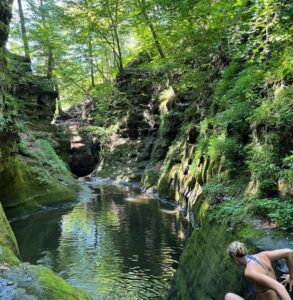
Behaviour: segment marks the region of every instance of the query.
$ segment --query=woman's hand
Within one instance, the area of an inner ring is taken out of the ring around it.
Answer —
[[[289,291],[292,292],[293,282],[293,278],[291,278],[290,274],[284,274],[280,277],[284,280],[281,282],[286,288],[289,283]]]

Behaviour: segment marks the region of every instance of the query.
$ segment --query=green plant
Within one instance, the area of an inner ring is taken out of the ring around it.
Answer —
[[[253,200],[253,203],[251,209],[254,213],[265,218],[269,218],[273,222],[282,229],[289,231],[293,229],[293,202],[285,199],[277,198],[260,198]]]
[[[277,181],[279,177],[279,173],[280,169],[276,162],[277,161],[277,157],[275,152],[271,145],[265,144],[256,144],[252,143],[246,147],[248,156],[247,164],[252,175],[255,179],[259,181],[259,189],[260,195],[265,196],[274,195],[277,191]]]

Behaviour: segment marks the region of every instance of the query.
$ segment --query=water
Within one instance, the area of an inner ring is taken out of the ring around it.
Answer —
[[[178,210],[174,207],[143,194],[137,189],[124,186],[114,186],[104,181],[97,181],[89,183],[83,183],[83,187],[76,205],[70,208],[62,207],[37,214],[25,219],[14,220],[11,224],[17,239],[23,260],[35,264],[42,264],[52,269],[70,283],[75,286],[86,290],[96,299],[164,299],[170,286],[171,279],[177,267],[179,256],[183,247],[183,234],[184,230]]]

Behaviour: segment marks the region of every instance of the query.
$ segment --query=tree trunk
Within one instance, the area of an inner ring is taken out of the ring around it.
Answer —
[[[54,85],[54,90],[56,91],[57,95],[57,111],[59,115],[62,114],[63,110],[62,112],[61,101],[61,100],[60,96],[58,83],[56,78],[55,77],[53,81]]]
[[[94,68],[93,56],[92,39],[90,31],[89,34],[88,44],[89,56],[90,71],[91,81],[91,86],[92,88],[95,87],[95,77],[94,79],[95,75]]]
[[[161,58],[164,58],[165,56],[164,52],[159,41],[159,39],[154,26],[150,18],[147,13],[146,9],[146,5],[145,0],[141,0],[142,8],[142,13],[148,25],[149,26],[152,33],[153,38],[155,43],[155,45],[159,53]]]
[[[54,62],[53,50],[52,49],[49,45],[49,40],[47,40],[48,44],[47,53],[47,77],[48,79],[52,79],[53,78]],[[43,0],[40,0],[40,8],[41,16],[43,24],[43,25],[46,29],[46,23],[47,21],[44,13]]]
[[[122,54],[120,43],[120,42],[117,30],[117,26],[118,25],[114,24],[114,34],[117,46],[118,54],[118,66],[120,73],[123,73],[124,71],[123,63]]]
[[[109,17],[111,21],[113,29],[111,33],[114,47],[114,58],[117,64],[118,69],[120,74],[121,73],[125,72],[124,71],[122,54],[119,36],[117,28],[118,28],[118,14],[119,2],[120,1],[116,0],[114,12],[111,9],[109,5],[109,1],[106,1]]]
[[[30,55],[29,47],[28,42],[27,34],[25,25],[24,12],[23,14],[22,4],[21,0],[18,0],[19,12],[20,21],[22,36],[23,41],[24,49],[25,56],[29,62],[31,62]]]
[[[48,48],[48,53],[47,70],[47,77],[48,79],[52,79],[53,78],[54,62],[53,52],[51,48]]]

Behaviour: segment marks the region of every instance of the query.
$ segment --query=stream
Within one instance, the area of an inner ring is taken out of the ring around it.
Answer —
[[[128,186],[116,184],[108,180],[96,178],[82,181],[80,194],[72,206],[61,205],[57,208],[44,210],[39,213],[26,218],[12,220],[11,224],[19,246],[22,260],[34,264],[39,264],[49,267],[72,285],[86,290],[95,299],[164,299],[167,294],[183,248],[184,228],[178,208],[167,202],[160,201],[154,197],[144,194],[137,186]]]

